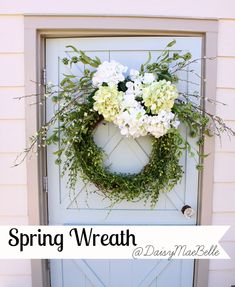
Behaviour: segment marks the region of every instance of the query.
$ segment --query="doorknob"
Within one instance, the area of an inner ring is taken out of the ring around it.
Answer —
[[[181,210],[182,214],[187,218],[189,219],[193,217],[195,214],[195,212],[193,208],[189,205],[184,205]]]

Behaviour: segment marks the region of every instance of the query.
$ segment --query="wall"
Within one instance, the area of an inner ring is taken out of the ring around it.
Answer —
[[[54,0],[28,1],[24,0],[20,1],[13,0],[1,2],[0,7],[0,75],[0,134],[1,138],[0,145],[0,224],[27,224],[26,168],[24,164],[16,168],[11,168],[17,153],[25,147],[25,125],[24,102],[12,99],[24,95],[24,27],[23,14],[87,14],[169,16],[180,17],[219,18],[218,59],[217,100],[227,103],[229,106],[217,105],[217,113],[223,117],[235,130],[235,82],[234,78],[235,62],[235,2],[231,0],[210,0],[206,1],[202,0],[193,1],[186,0],[150,1],[124,1],[122,6],[119,1],[102,0],[98,2],[94,0],[81,1],[77,0],[58,1]],[[209,287],[228,287],[235,283],[235,175],[234,171],[235,157],[235,140],[222,136],[223,143],[222,148],[217,138],[216,143],[213,208],[213,224],[228,224],[232,226],[223,240],[223,245],[232,257],[232,260],[224,261],[212,261],[210,265]],[[23,287],[31,286],[30,269],[30,262],[17,260],[13,261],[0,261],[0,286]]]
[[[0,86],[0,155],[0,224],[27,224],[27,200],[26,177],[26,169],[24,164],[16,168],[11,168],[17,155],[25,147],[25,128],[24,101],[19,101],[12,98],[17,97],[24,96],[24,25],[22,16],[0,16],[0,37],[1,41],[0,48],[0,65],[1,69]],[[30,262],[18,260],[0,260],[0,286],[22,286],[27,287],[31,285],[30,268]]]
[[[225,134],[222,138],[222,147],[218,138],[216,140],[216,150],[215,161],[214,184],[213,209],[213,224],[224,224],[231,225],[231,229],[223,239],[223,246],[233,259],[230,260],[211,261],[210,268],[210,282],[209,286],[230,286],[235,284],[235,204],[235,174],[234,170],[235,162],[235,139],[230,139]],[[229,106],[217,105],[217,112],[219,116],[223,117],[230,126],[235,130],[235,87],[234,74],[233,70],[235,69],[235,40],[233,36],[235,33],[235,20],[228,20],[222,19],[219,23],[218,50],[218,62],[217,85],[217,100],[225,103]]]

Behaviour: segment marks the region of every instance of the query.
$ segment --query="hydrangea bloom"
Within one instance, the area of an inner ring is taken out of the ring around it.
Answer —
[[[144,73],[143,82],[145,84],[150,84],[155,81],[155,77],[153,73]]]
[[[141,96],[142,92],[142,88],[143,86],[141,82],[136,80],[134,82],[130,82],[132,81],[126,83],[127,91],[124,93],[127,95],[133,95],[135,97]]]
[[[98,67],[96,72],[93,77],[92,81],[93,85],[98,87],[100,86],[104,83],[106,83],[110,86],[118,84],[119,82],[124,80],[125,78],[123,74],[124,73],[127,71],[127,67],[113,60],[111,62],[105,61]]]
[[[152,112],[152,114],[157,114],[162,110],[168,111],[170,112],[174,104],[174,100],[178,97],[178,93],[176,88],[175,85],[171,84],[171,82],[164,80],[160,80],[162,81],[155,81],[150,84],[145,86],[142,91],[143,95],[142,94],[144,105],[146,106],[148,110]]]
[[[130,71],[130,78],[132,81],[139,80],[140,80],[140,74],[138,70],[132,69]]]
[[[159,114],[155,116],[151,116],[146,119],[146,128],[147,132],[151,134],[155,137],[158,138],[166,134],[171,127],[178,127],[179,123],[179,121],[175,119],[175,115],[171,112],[169,112],[162,110]]]
[[[143,74],[145,75],[141,76],[139,71],[134,69],[131,69],[130,72],[130,77],[131,81],[136,82],[143,82],[145,84],[149,84],[156,80],[156,79],[153,73],[145,73]]]
[[[114,121],[117,115],[120,111],[120,105],[123,99],[123,97],[124,93],[117,90],[118,89],[114,86],[111,87],[107,86],[101,86],[96,92],[93,98],[95,102],[93,106],[94,110],[98,112],[99,114],[103,115],[104,119],[110,122]]]
[[[114,122],[119,128],[122,135],[129,136],[136,138],[147,135],[147,133],[145,125],[146,118],[147,116],[143,107],[142,108],[140,104],[134,107],[134,106],[124,110],[118,114]]]
[[[175,114],[171,112],[174,102],[178,95],[176,87],[168,81],[165,80],[157,81],[153,73],[145,73],[141,75],[137,70],[130,70],[130,80],[126,82],[126,86],[127,90],[125,92],[118,91],[118,83],[125,80],[123,73],[128,69],[115,61],[101,63],[93,77],[93,84],[98,87],[98,89],[93,98],[95,101],[94,108],[99,114],[103,115],[104,119],[115,124],[119,127],[121,134],[125,136],[130,136],[134,138],[150,134],[157,138],[158,138],[166,134],[170,128],[177,128],[180,122],[175,118]],[[109,85],[107,86],[102,86],[103,82]]]

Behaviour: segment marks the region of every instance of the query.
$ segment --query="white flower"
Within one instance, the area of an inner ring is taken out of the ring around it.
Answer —
[[[124,97],[123,101],[121,103],[121,109],[123,110],[131,108],[135,108],[139,106],[139,104],[135,99],[135,95],[131,94],[129,95]]]
[[[130,94],[134,94],[134,83],[130,81],[126,83],[127,91],[125,92],[127,95]]]
[[[130,81],[126,83],[127,91],[126,90],[125,94],[128,95],[130,94],[135,96],[136,97],[141,95],[142,94],[142,90],[143,86],[141,82],[137,80],[136,80],[133,82]]]
[[[155,81],[155,77],[153,73],[144,73],[143,82],[145,84],[150,84]]]
[[[138,70],[132,69],[130,71],[130,78],[133,82],[134,81],[137,79],[139,79],[140,75]]]
[[[171,110],[174,104],[174,100],[179,96],[175,86],[165,80],[157,81],[153,73],[146,73],[142,76],[137,70],[130,70],[130,79],[132,80],[126,82],[126,92],[119,91],[118,87],[118,83],[125,80],[124,74],[128,68],[115,61],[108,62],[104,61],[98,68],[92,79],[93,85],[99,87],[93,97],[94,101],[93,109],[103,116],[107,121],[112,122],[118,126],[122,135],[135,138],[149,134],[153,135],[154,137],[158,138],[164,135],[172,128],[178,128],[180,123],[179,121]],[[108,86],[101,85],[105,82]]]
[[[147,135],[147,131],[145,127],[145,123],[147,116],[143,107],[136,101],[134,102],[136,102],[134,107],[131,107],[123,109],[116,118],[114,122],[120,129],[121,134],[126,136],[130,136],[134,138]]]
[[[102,85],[103,83],[107,83],[110,86],[117,85],[119,82],[124,80],[125,78],[123,74],[124,73],[127,71],[127,67],[113,60],[111,62],[105,61],[101,64],[98,66],[97,70],[92,79],[92,81],[93,85],[98,87]]]
[[[158,115],[154,116],[148,116],[146,120],[146,128],[147,132],[151,134],[155,137],[158,138],[166,134],[171,127],[176,127],[179,122],[178,120],[176,123],[175,116],[172,112],[169,112],[162,110]]]

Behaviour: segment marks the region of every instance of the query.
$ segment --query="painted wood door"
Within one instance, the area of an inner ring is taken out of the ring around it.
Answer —
[[[186,219],[181,212],[181,208],[186,204],[190,205],[197,211],[198,183],[198,174],[195,168],[195,160],[185,153],[181,160],[181,164],[184,168],[184,175],[180,183],[169,193],[161,194],[157,206],[153,209],[141,202],[130,203],[124,202],[115,206],[110,209],[110,202],[97,193],[92,193],[96,189],[92,183],[85,184],[80,178],[75,192],[69,192],[66,187],[66,178],[60,177],[61,169],[54,164],[53,150],[57,147],[49,147],[47,152],[49,224],[54,225],[84,224],[101,225],[123,224],[146,225],[196,225],[196,215],[190,219]],[[95,260],[51,260],[51,277],[52,287],[71,287],[75,286],[84,287],[150,287],[154,286],[161,287],[169,286],[180,287],[191,287],[193,283],[193,272],[194,262],[190,260]],[[46,39],[46,60],[47,80],[56,84],[59,83],[68,68],[60,62],[63,57],[72,57],[73,53],[66,51],[65,45],[73,45],[84,51],[89,55],[96,55],[102,60],[116,60],[132,68],[138,69],[141,63],[145,62],[149,51],[151,51],[153,60],[163,50],[172,37],[92,37],[88,38],[72,38]],[[136,173],[148,162],[148,157],[151,151],[151,143],[150,138],[127,139],[121,136],[118,129],[111,124],[101,124],[95,129],[94,138],[98,146],[102,147],[107,155],[105,163],[111,166],[112,171]],[[191,93],[200,90],[200,79],[201,67],[200,62],[194,63],[179,75],[181,79],[178,85],[179,91]],[[172,51],[190,51],[195,59],[201,58],[201,37],[174,37],[177,41]],[[47,115],[48,119],[55,111],[56,107],[47,102]],[[73,68],[73,73],[79,76],[85,67],[82,65]],[[181,131],[187,135],[187,130],[181,126]],[[191,73],[191,69],[195,70],[195,74]],[[195,142],[189,139],[195,147]]]

